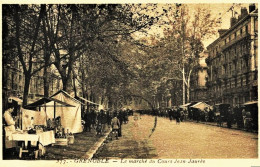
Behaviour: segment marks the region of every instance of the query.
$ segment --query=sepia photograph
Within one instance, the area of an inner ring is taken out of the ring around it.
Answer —
[[[52,166],[97,165],[108,166],[134,165],[157,166],[215,166],[210,163],[213,159],[225,166],[224,162],[242,162],[234,166],[260,167],[258,148],[258,3],[208,2],[200,3],[196,2],[186,3],[180,2],[109,2],[31,3],[25,2],[1,3],[2,53],[1,59],[2,123],[1,162],[4,167],[11,163],[22,166],[28,164],[43,162]]]

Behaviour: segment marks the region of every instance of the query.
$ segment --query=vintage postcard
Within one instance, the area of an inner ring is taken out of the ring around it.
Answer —
[[[59,2],[39,1],[11,1],[1,2],[1,27],[2,31],[1,42],[1,86],[2,126],[1,130],[2,138],[0,146],[1,166],[17,165],[22,166],[179,166],[235,166],[260,167],[258,141],[258,1],[122,1],[63,1]]]

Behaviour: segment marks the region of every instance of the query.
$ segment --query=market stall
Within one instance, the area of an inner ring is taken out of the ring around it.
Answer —
[[[19,158],[22,158],[22,154],[26,152],[33,151],[35,152],[35,158],[37,158],[37,157],[45,154],[46,150],[45,151],[45,146],[56,143],[55,142],[54,131],[52,130],[48,131],[36,131],[36,133],[31,134],[27,132],[23,131],[18,131],[12,134],[9,138],[9,140],[18,142],[18,141],[22,142],[22,144],[19,149]]]
[[[43,125],[47,126],[47,123],[49,119],[53,119],[52,120],[56,118],[56,112],[57,108],[64,107],[74,107],[76,106],[72,105],[69,104],[54,98],[48,97],[50,98],[44,97],[30,104],[25,106],[26,110],[25,108],[23,112],[23,117],[25,120],[24,123],[27,124],[26,122],[31,122],[25,119],[29,117],[29,118],[34,117],[34,124],[37,125]],[[38,110],[38,112],[32,111],[34,110]]]
[[[205,109],[210,109],[213,107],[204,102],[199,102],[195,104],[194,104],[191,106],[190,107],[199,109],[203,111],[207,110]]]
[[[56,99],[58,100],[74,106],[76,107],[62,107],[56,108],[55,115],[55,116],[60,118],[61,124],[62,127],[65,128],[66,132],[75,133],[79,133],[83,131],[81,121],[81,105],[85,105],[78,100],[74,98],[66,92],[62,90],[58,91],[58,92],[51,96],[51,98]],[[53,108],[49,108],[51,109],[47,110],[47,117],[49,118],[53,118],[54,109]],[[49,102],[48,105],[53,105],[53,102]]]
[[[45,146],[56,143],[55,137],[56,131],[55,123],[53,121],[53,126],[48,125],[48,117],[47,112],[50,108],[53,112],[52,114],[55,119],[55,113],[56,109],[60,107],[69,107],[74,108],[75,106],[69,104],[52,98],[48,98],[44,97],[44,98],[38,100],[32,103],[21,108],[19,113],[19,126],[16,126],[12,131],[8,130],[8,126],[5,127],[6,135],[5,133],[6,143],[15,143],[11,147],[19,148],[19,157],[21,158],[23,153],[35,151],[35,159],[38,155],[39,150],[42,156],[45,152]],[[10,112],[7,113],[5,118],[8,118],[9,113],[12,113],[14,109],[10,107]],[[53,102],[53,105],[49,105],[50,102]],[[11,120],[11,116],[10,118],[7,120]],[[35,144],[35,147],[31,147]]]

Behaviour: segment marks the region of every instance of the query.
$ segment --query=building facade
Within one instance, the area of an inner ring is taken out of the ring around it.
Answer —
[[[7,63],[3,63],[2,70],[2,101],[3,107],[2,105],[3,112],[6,107],[7,107],[8,99],[11,96],[18,97],[22,98],[24,90],[24,84],[25,80],[22,66],[18,59],[19,58],[16,59],[16,58],[11,61]],[[31,78],[28,97],[28,104],[44,96],[44,87],[43,70],[41,70]],[[51,95],[55,93],[62,88],[62,85],[61,78],[55,73],[50,72],[48,78],[49,76],[49,95]]]
[[[208,96],[209,102],[211,105],[219,103],[228,103],[233,106],[242,104],[249,101],[253,101],[258,99],[258,86],[257,82],[258,66],[258,35],[258,9],[256,9],[255,5],[251,4],[249,7],[249,13],[246,8],[241,8],[241,14],[238,18],[232,17],[231,20],[231,27],[226,30],[219,30],[219,35],[220,37],[207,47],[209,55],[206,61],[208,68],[208,76],[207,80]]]

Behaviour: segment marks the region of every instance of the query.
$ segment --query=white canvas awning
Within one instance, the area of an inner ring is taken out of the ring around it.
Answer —
[[[188,106],[192,103],[187,103],[183,105],[180,105],[181,108],[183,108]]]
[[[247,105],[258,104],[258,101],[251,101],[244,103],[244,105]]]
[[[85,105],[83,103],[78,100],[74,98],[66,92],[62,90],[58,91],[58,92],[51,96],[51,98],[53,98],[71,105],[76,106],[74,107],[57,107],[55,113],[56,113],[55,117],[61,116],[61,124],[65,129],[66,131],[68,128],[69,132],[75,133],[79,133],[83,131],[81,123],[81,105]],[[49,108],[49,110],[47,110],[47,118],[53,118],[54,116],[54,110],[53,108]],[[46,104],[48,105],[53,105],[53,101],[52,101],[48,103]]]
[[[212,107],[204,102],[199,102],[195,104],[190,107],[200,109],[202,110],[205,110],[205,108],[210,108]]]
[[[80,99],[88,103],[96,105],[100,105],[98,104],[93,102],[86,99],[82,97],[77,97]]]

